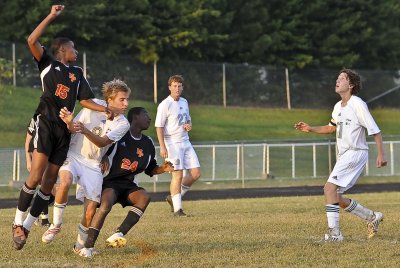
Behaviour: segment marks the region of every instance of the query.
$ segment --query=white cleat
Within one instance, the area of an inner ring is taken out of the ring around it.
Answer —
[[[55,238],[55,237],[61,230],[61,225],[57,227],[52,224],[51,224],[49,228],[42,236],[42,242],[47,243],[48,243],[52,242]]]
[[[327,242],[340,242],[344,240],[344,238],[340,231],[341,230],[335,230],[330,228],[328,231],[329,232],[325,234],[324,241]]]
[[[127,243],[127,239],[122,236],[124,235],[120,232],[116,233],[115,233],[106,240],[106,247],[113,248],[118,248],[125,247]]]
[[[380,224],[383,220],[384,216],[383,213],[379,212],[374,212],[375,217],[374,218],[372,221],[367,223],[368,239],[372,238],[378,233],[378,229]]]
[[[82,257],[88,258],[92,258],[95,255],[99,253],[93,249],[95,248],[81,248],[77,254]],[[74,250],[75,252],[75,249]]]

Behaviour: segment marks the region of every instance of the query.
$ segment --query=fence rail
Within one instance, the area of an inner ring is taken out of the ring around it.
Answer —
[[[288,143],[279,143],[275,144],[265,143],[250,144],[246,143],[194,145],[201,164],[203,181],[230,180],[271,179],[291,179],[328,177],[336,160],[336,147],[334,142],[326,142]],[[24,181],[27,175],[25,158],[22,147],[13,149],[0,149],[0,185],[9,185],[13,182]],[[400,165],[398,159],[400,159],[400,141],[385,141],[384,146],[387,153],[386,157],[389,162],[389,167],[379,169],[375,167],[376,149],[373,142],[369,142],[370,148],[369,159],[365,168],[364,176],[387,176],[400,175]],[[170,174],[163,174],[154,177],[154,183],[170,180]],[[146,175],[140,174],[138,177],[139,181],[150,181]],[[157,156],[159,148],[157,147]]]

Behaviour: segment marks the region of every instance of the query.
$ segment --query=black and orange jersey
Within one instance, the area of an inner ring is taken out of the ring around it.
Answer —
[[[73,111],[77,100],[84,100],[94,98],[94,95],[87,80],[86,79],[83,74],[83,70],[77,66],[67,66],[48,55],[45,48],[41,59],[37,62],[40,74],[43,92],[38,106],[36,110],[35,114],[40,114],[50,121],[64,123],[59,117],[60,108],[67,107],[69,111]]]
[[[154,144],[151,138],[142,134],[142,137],[138,140],[132,137],[129,130],[120,141],[116,142],[116,147],[113,151],[113,158],[109,174],[103,180],[124,179],[134,182],[135,175],[144,171],[146,175],[152,176],[152,171],[157,165],[155,157],[155,149]]]

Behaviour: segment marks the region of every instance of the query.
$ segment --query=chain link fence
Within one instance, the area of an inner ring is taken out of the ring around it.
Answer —
[[[168,77],[173,74],[182,74],[185,78],[185,85],[184,96],[193,104],[199,104],[233,106],[245,106],[291,108],[332,108],[339,98],[334,90],[335,82],[339,70],[314,69],[294,70],[287,71],[285,68],[260,65],[220,63],[210,63],[179,61],[166,62],[162,61],[152,64],[142,64],[128,55],[111,58],[98,53],[81,51],[77,64],[83,67],[87,77],[94,91],[98,94],[103,82],[116,78],[124,79],[132,90],[132,98],[140,100],[159,102],[168,95],[167,82]],[[36,66],[29,51],[27,45],[0,41],[0,84],[4,84],[37,88],[41,86]],[[362,77],[363,87],[359,95],[373,108],[378,107],[388,107],[395,108],[399,107],[400,89],[400,70],[357,70]]]

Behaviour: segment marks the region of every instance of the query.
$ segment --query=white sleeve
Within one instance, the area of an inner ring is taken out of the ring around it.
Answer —
[[[356,112],[360,125],[361,125],[367,129],[367,131],[368,135],[372,135],[376,134],[380,132],[380,130],[368,109],[367,104],[364,102],[357,102],[356,105]]]
[[[167,115],[166,102],[164,102],[164,101],[160,103],[157,109],[156,119],[155,122],[155,127],[164,127],[166,122]]]
[[[115,123],[117,124],[113,127],[111,131],[107,133],[106,134],[107,137],[114,142],[116,142],[120,140],[127,132],[128,131],[130,126],[128,120],[125,118],[122,119]]]

